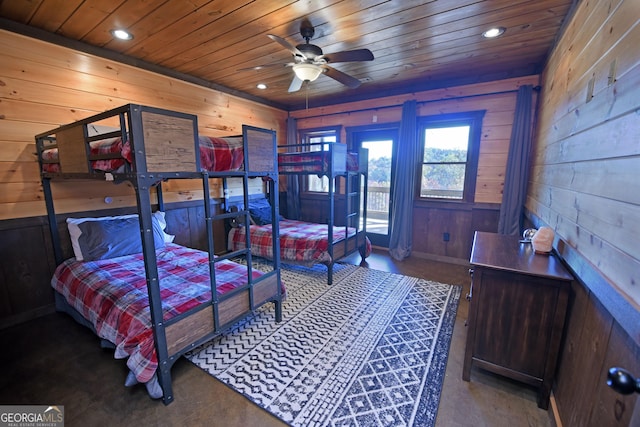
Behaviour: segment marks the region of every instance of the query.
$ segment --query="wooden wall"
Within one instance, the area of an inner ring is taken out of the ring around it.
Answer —
[[[622,366],[640,375],[640,148],[640,49],[640,2],[629,0],[593,0],[580,2],[549,60],[542,77],[542,88],[534,158],[526,205],[532,219],[555,229],[558,239],[556,247],[580,280],[574,287],[564,349],[554,392],[560,417],[564,425],[640,425],[640,409],[637,394],[623,397],[606,386],[606,373],[610,366]]]
[[[41,215],[46,213],[37,165],[34,140],[35,135],[88,116],[129,103],[153,106],[197,115],[200,134],[212,136],[240,135],[244,124],[276,130],[280,142],[284,144],[286,112],[278,109],[102,58],[6,31],[0,29],[0,220]],[[54,194],[60,202],[61,212],[80,211],[136,205],[132,189],[125,185],[92,182],[55,183]],[[191,200],[201,198],[202,188],[190,182],[173,181],[166,186],[166,202]],[[109,195],[113,202],[107,206],[103,200]]]
[[[34,138],[37,134],[130,102],[194,114],[198,116],[199,133],[206,135],[220,136],[241,134],[243,124],[275,129],[280,140],[284,144],[287,112],[182,81],[6,31],[0,30],[0,329],[53,310],[53,296],[49,282],[55,268],[36,156]],[[67,183],[52,183],[57,214],[76,212],[84,217],[98,210],[97,215],[135,205],[134,192],[129,185],[87,181]],[[201,238],[193,238],[193,229],[203,210],[195,201],[202,198],[202,183],[176,180],[163,185],[165,202],[174,206],[167,213],[171,233],[176,234],[179,242],[203,249]],[[211,181],[211,197],[219,197],[220,186],[216,179]],[[262,181],[251,180],[252,191],[262,191]],[[108,204],[104,201],[107,196],[113,201]],[[218,240],[217,247],[225,247]]]
[[[474,230],[496,232],[502,195],[517,89],[524,84],[538,85],[538,75],[479,84],[420,92],[325,107],[313,108],[291,112],[291,116],[296,118],[298,130],[342,125],[341,141],[346,141],[346,128],[373,124],[400,122],[403,102],[414,99],[418,102],[418,116],[424,116],[480,110],[486,110],[483,122],[475,197],[474,203],[470,204],[455,202],[432,203],[416,201],[414,205],[414,237],[413,255],[459,262],[468,262]],[[309,200],[310,211],[317,212],[317,201]],[[442,238],[444,232],[450,233],[450,241],[444,242]]]
[[[49,284],[55,270],[56,265],[47,218],[42,216],[0,221],[0,329],[4,328],[53,312],[53,290]],[[173,203],[166,211],[167,231],[175,235],[175,243],[207,251],[207,240],[204,231],[204,206],[201,200],[195,201]],[[135,213],[135,207],[97,210],[56,215],[63,255],[65,259],[73,256],[70,239],[65,221],[67,217],[103,216]],[[215,253],[226,252],[226,233],[224,223],[219,220],[213,222]],[[213,201],[212,206],[213,212],[220,212],[220,204]]]

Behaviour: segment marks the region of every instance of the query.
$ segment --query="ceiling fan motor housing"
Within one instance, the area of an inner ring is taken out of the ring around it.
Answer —
[[[313,61],[318,57],[323,55],[323,52],[321,48],[315,45],[306,43],[304,44],[300,44],[296,46],[296,50],[297,49],[304,54],[307,60]]]

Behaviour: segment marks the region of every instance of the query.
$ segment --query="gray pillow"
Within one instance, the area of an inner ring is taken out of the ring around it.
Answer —
[[[86,221],[78,224],[81,234],[78,241],[85,261],[99,260],[106,259],[138,253],[142,253],[142,248],[139,222],[137,217],[130,218],[96,221]],[[164,247],[164,237],[160,224],[154,220],[153,227],[155,250]]]

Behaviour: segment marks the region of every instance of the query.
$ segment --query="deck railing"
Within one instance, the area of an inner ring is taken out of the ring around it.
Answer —
[[[374,186],[369,183],[367,197],[367,203],[368,207],[367,212],[367,216],[372,219],[387,219],[389,214],[389,204],[390,188],[385,186]]]

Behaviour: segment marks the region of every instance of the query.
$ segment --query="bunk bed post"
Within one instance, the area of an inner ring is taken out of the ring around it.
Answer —
[[[368,191],[368,150],[362,148],[359,157],[365,156],[365,167],[359,175],[359,179],[358,186],[362,185],[362,195],[363,199],[362,203],[363,209],[362,217],[364,241],[362,246],[360,248],[360,253],[363,260],[366,258],[366,254],[367,236],[366,232],[367,228],[367,213]],[[360,209],[360,203],[358,200],[358,212]],[[360,179],[362,179],[362,184],[360,183]]]
[[[147,286],[151,323],[158,365],[158,369],[156,373],[159,384],[163,392],[163,402],[166,406],[174,400],[172,389],[169,357],[162,305],[156,255],[152,220],[151,187],[160,182],[152,174],[140,173],[140,169],[146,171],[147,164],[144,152],[138,149],[136,145],[144,141],[144,131],[142,123],[142,107],[132,105],[127,115],[130,134],[130,141],[132,145],[135,162],[137,168],[130,179],[135,189],[142,245],[142,250]],[[125,118],[121,116],[121,127]]]
[[[278,179],[278,175],[274,174],[267,182],[268,190],[270,193],[270,199],[272,214],[272,233],[275,238],[272,238],[274,270],[276,270],[278,287],[277,295],[278,295],[277,301],[275,301],[275,310],[276,322],[282,322],[282,306],[281,283],[280,266],[281,262],[280,253],[279,222],[279,200]]]
[[[36,138],[36,145],[38,156],[38,162],[42,185],[50,232],[56,265],[58,265],[63,262],[63,257],[55,213],[53,198],[51,188],[51,182],[50,177],[44,177],[42,153],[44,150],[45,140],[50,140],[50,135],[44,136],[39,134]]]
[[[149,301],[149,305],[152,328],[158,362],[157,378],[163,391],[163,404],[170,404],[173,400],[169,359],[163,314],[159,278],[153,232],[151,200],[150,195],[151,181],[137,174],[133,183],[136,191],[142,246]]]
[[[56,265],[58,265],[64,261],[63,257],[55,212],[51,188],[51,182],[49,178],[42,178],[42,182],[45,202],[49,226]]]
[[[205,216],[205,223],[207,238],[208,257],[211,292],[211,296],[214,329],[217,330],[219,324],[219,304],[216,286],[215,259],[213,232],[213,219],[211,209],[210,200],[209,175],[206,171],[202,173],[203,187],[203,197]],[[226,177],[222,179],[226,182]]]

